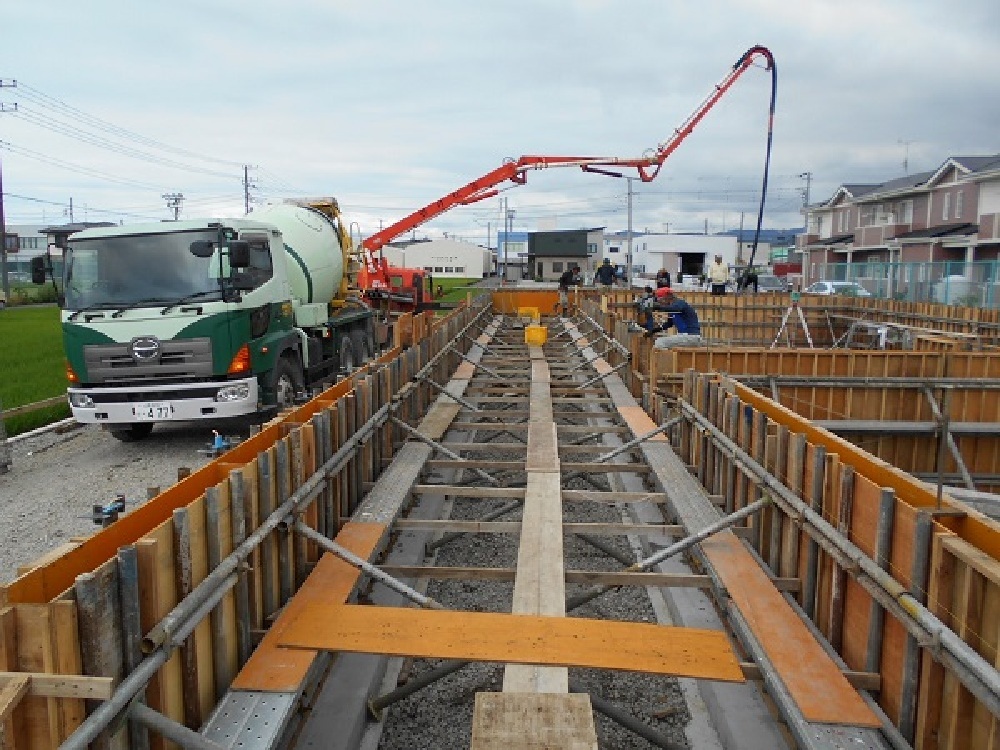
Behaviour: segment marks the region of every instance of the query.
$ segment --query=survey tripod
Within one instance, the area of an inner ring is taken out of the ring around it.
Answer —
[[[796,322],[800,323],[806,339],[810,348],[814,347],[813,341],[804,315],[799,304],[800,298],[800,292],[794,290],[791,294],[791,301],[789,306],[783,314],[782,321],[776,336],[770,348],[775,348],[783,333],[789,346],[792,346],[791,333],[789,327],[789,321],[793,327]]]

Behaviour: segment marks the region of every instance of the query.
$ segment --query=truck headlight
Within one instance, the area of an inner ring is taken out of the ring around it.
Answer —
[[[78,408],[94,408],[95,404],[93,400],[90,396],[83,393],[70,393],[69,398],[71,405]]]
[[[250,388],[248,384],[243,383],[233,385],[224,387],[219,389],[215,397],[216,402],[237,401],[247,399],[250,394]]]

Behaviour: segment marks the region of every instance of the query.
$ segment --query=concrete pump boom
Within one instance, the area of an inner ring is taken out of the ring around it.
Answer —
[[[664,162],[688,136],[703,118],[746,70],[759,58],[763,60],[765,70],[772,70],[774,63],[773,55],[765,46],[754,46],[743,54],[725,77],[717,84],[709,95],[673,133],[670,138],[645,155],[638,157],[578,156],[552,156],[524,155],[516,160],[510,159],[500,166],[457,190],[425,206],[363,240],[369,272],[375,272],[379,265],[376,253],[390,241],[458,205],[468,205],[499,194],[497,186],[508,180],[517,185],[526,184],[528,171],[560,167],[578,167],[586,172],[602,173],[603,168],[635,168],[642,182],[650,182],[657,176]]]

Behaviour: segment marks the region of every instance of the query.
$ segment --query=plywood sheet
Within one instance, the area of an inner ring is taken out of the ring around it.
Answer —
[[[471,660],[475,661],[628,670],[736,682],[743,682],[743,675],[725,632],[647,624],[511,614],[422,610],[401,608],[314,603],[300,610],[280,636],[279,644],[294,648]]]

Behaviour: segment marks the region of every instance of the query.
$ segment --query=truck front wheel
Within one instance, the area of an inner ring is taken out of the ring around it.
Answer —
[[[135,442],[147,438],[151,433],[153,429],[153,423],[137,423],[128,425],[121,425],[109,428],[109,430],[113,437],[123,442]]]
[[[280,357],[276,369],[275,391],[276,403],[279,409],[286,409],[294,406],[296,394],[304,391],[304,377],[296,362],[289,357]]]

